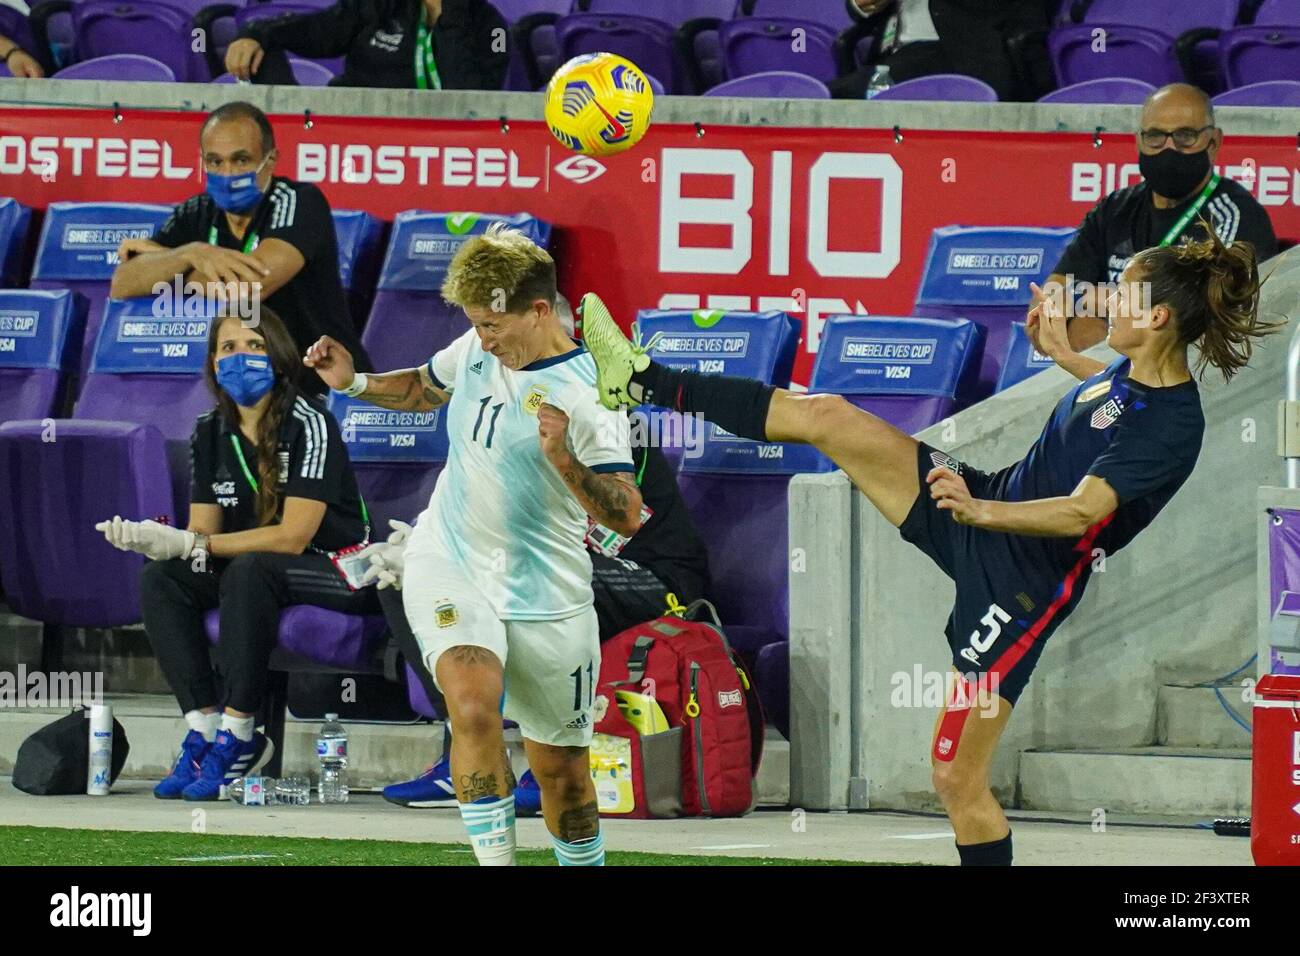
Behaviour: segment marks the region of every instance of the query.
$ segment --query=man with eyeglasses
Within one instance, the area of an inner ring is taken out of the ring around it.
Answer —
[[[1077,351],[1094,345],[1106,338],[1105,291],[1099,286],[1116,283],[1128,260],[1142,249],[1208,238],[1203,221],[1207,221],[1223,242],[1246,241],[1253,245],[1259,262],[1277,254],[1277,241],[1267,213],[1243,186],[1214,172],[1214,164],[1223,141],[1223,131],[1216,127],[1209,97],[1197,87],[1182,83],[1165,86],[1149,96],[1143,107],[1137,141],[1142,182],[1115,191],[1101,199],[1085,217],[1077,233],[1039,295],[1035,295],[1029,311],[1029,327],[1034,338],[1036,315],[1045,294],[1065,300],[1070,345]]]
[[[283,319],[301,353],[325,334],[344,345],[361,371],[373,369],[353,324],[339,273],[337,241],[330,207],[322,192],[314,185],[273,175],[278,156],[270,123],[260,109],[246,102],[233,102],[213,110],[200,130],[200,152],[206,180],[206,191],[183,201],[151,239],[128,239],[119,246],[120,265],[114,271],[110,293],[115,299],[151,295],[159,282],[171,289],[180,275],[182,286],[192,281],[226,296],[233,291],[243,302],[264,302]],[[313,370],[304,369],[301,384],[306,390],[322,395],[327,389]]]

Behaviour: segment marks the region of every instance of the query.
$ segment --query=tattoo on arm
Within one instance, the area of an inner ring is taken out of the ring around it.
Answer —
[[[572,466],[563,472],[563,477],[567,485],[581,496],[582,500],[593,507],[592,517],[610,527],[626,523],[632,520],[630,489],[629,481],[620,474],[597,475],[590,468],[575,461]]]
[[[359,396],[365,401],[385,408],[410,411],[429,411],[442,405],[446,401],[447,393],[439,389],[428,379],[426,371],[423,367],[419,369],[409,369],[379,374],[368,374],[367,389]]]
[[[566,810],[561,813],[558,822],[560,839],[568,844],[597,837],[599,831],[599,822],[598,805],[596,801],[592,801],[578,808]]]

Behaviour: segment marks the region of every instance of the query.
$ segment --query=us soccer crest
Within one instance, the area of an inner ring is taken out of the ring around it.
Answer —
[[[1090,420],[1091,427],[1095,429],[1104,429],[1110,427],[1119,419],[1123,411],[1123,406],[1115,399],[1110,399],[1094,411]]]
[[[541,406],[545,401],[548,390],[546,386],[538,384],[532,387],[524,400],[523,405],[525,411],[531,415],[536,415]]]
[[[439,628],[445,628],[453,626],[459,621],[458,613],[454,605],[450,602],[444,602],[435,608],[436,623]]]

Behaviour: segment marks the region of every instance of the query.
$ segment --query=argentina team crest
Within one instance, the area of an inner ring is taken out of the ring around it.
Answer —
[[[538,384],[533,386],[525,398],[523,403],[523,407],[526,412],[531,415],[536,415],[541,406],[545,401],[548,390],[545,385]]]
[[[444,628],[451,627],[458,623],[459,618],[458,613],[453,603],[449,602],[443,602],[435,607],[435,615],[436,623],[439,628]]]
[[[1124,410],[1123,405],[1116,399],[1112,398],[1094,410],[1090,420],[1091,427],[1095,429],[1104,429],[1110,427],[1118,421]]]

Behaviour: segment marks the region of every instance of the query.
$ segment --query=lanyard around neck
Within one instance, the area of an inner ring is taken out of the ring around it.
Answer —
[[[229,437],[237,459],[245,477],[253,491],[257,493],[259,489],[259,484],[248,465],[237,435],[232,432]],[[368,510],[363,498],[358,491],[361,515],[366,528],[366,537],[368,541],[369,526],[370,526]]]
[[[432,35],[427,24],[427,10],[421,1],[420,18],[415,47],[415,64],[416,84],[419,89],[442,89],[442,83],[436,64],[432,48]]]
[[[1214,173],[1194,203],[1183,214],[1159,243],[1161,247],[1168,246],[1177,240],[1192,219],[1202,208],[1217,188],[1221,180],[1221,176]]]
[[[247,255],[256,249],[259,243],[259,238],[255,232],[250,231],[246,234],[242,251]],[[218,246],[218,230],[215,223],[209,226],[208,243],[213,246]]]

